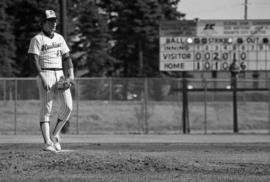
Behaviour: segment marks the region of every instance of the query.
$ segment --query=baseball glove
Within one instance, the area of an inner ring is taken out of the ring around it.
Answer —
[[[63,77],[59,78],[61,79],[56,83],[56,89],[62,91],[69,89],[73,84],[73,83],[70,79],[66,79]]]

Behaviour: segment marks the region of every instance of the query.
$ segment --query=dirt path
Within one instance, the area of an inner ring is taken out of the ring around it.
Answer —
[[[167,182],[178,181],[201,181],[205,182],[224,181],[243,181],[247,182],[256,181],[270,181],[270,145],[263,143],[194,143],[115,143],[96,143],[64,143],[63,147],[66,151],[56,154],[45,152],[41,150],[41,144],[35,143],[4,143],[0,144],[0,181],[25,181],[29,182],[40,181],[89,181],[98,182],[102,181],[106,182],[117,181],[163,181]]]
[[[178,135],[65,135],[62,137],[64,143],[270,143],[270,135],[266,134],[253,134],[255,135],[247,134],[238,134],[240,135],[233,134],[201,135],[197,134],[187,135],[180,134]],[[42,143],[42,139],[40,135],[0,135],[0,143]]]

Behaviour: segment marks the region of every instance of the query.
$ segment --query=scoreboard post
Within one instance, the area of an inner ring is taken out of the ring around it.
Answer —
[[[238,73],[239,73],[241,68],[239,64],[238,64],[234,54],[232,63],[231,63],[229,71],[231,72],[231,86],[233,93],[233,129],[234,133],[238,133],[239,132],[238,125],[238,120],[237,103],[237,83]]]

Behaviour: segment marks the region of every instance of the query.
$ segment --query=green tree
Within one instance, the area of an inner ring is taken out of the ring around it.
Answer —
[[[7,6],[6,2],[2,0],[1,2],[0,0],[0,46],[1,44],[0,51],[0,76],[3,77],[8,77],[13,76],[13,69],[12,67],[14,63],[15,53],[15,48],[14,37],[12,33],[11,34],[13,26],[10,26],[8,22],[11,21],[11,17],[7,16],[6,11]]]
[[[13,21],[10,21],[13,27],[13,35],[15,36],[16,50],[15,68],[17,71],[15,75],[21,77],[35,76],[36,72],[32,62],[30,64],[27,53],[30,41],[32,37],[40,31],[40,19],[41,11],[47,9],[52,9],[57,10],[58,6],[58,1],[52,0],[42,0],[44,1],[36,0],[15,0],[13,1],[9,1],[8,8],[8,14],[13,17]]]
[[[159,44],[158,42],[159,36],[158,32],[160,20],[176,20],[184,17],[184,14],[177,12],[176,6],[180,0],[147,0],[149,1],[141,0],[100,0],[99,4],[109,16],[109,26],[113,36],[113,40],[115,41],[115,45],[112,50],[112,55],[116,58],[122,61],[122,64],[124,68],[124,76],[132,77],[137,76],[155,76],[159,74],[158,67],[159,60],[158,57]]]
[[[111,44],[110,43],[111,36],[109,33],[107,23],[107,15],[101,11],[93,0],[81,0],[79,1],[75,1],[70,5],[71,7],[69,11],[72,16],[73,31],[71,33],[71,44],[75,67],[78,74],[83,71],[87,71],[82,76],[110,76],[115,74],[114,66],[118,61],[110,55]]]

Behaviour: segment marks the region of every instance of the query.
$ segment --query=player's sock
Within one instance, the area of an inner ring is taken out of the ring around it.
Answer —
[[[40,126],[42,134],[44,141],[45,144],[51,144],[52,142],[50,138],[50,123],[45,121],[46,122],[40,122]]]
[[[63,127],[65,123],[65,121],[58,119],[54,129],[53,134],[55,136],[59,136],[60,132]]]

